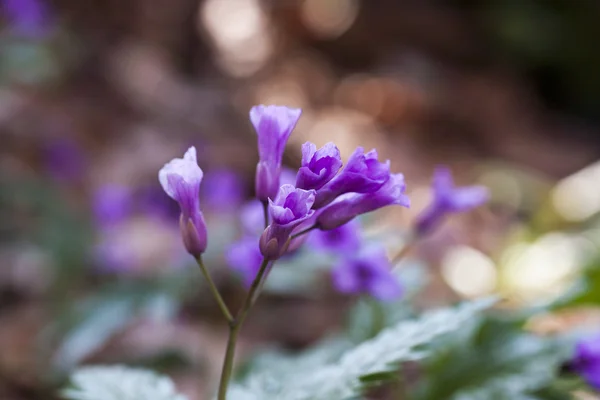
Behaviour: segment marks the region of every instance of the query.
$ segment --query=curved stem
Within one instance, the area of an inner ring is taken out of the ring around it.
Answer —
[[[296,239],[296,238],[305,234],[317,228],[319,226],[316,224],[310,227],[303,230],[297,233],[292,235],[290,238],[290,240]]]
[[[219,292],[216,286],[202,260],[201,256],[195,259],[196,260],[204,276],[208,283],[210,289],[222,312],[225,317],[229,323],[233,322],[233,317],[224,301]]]
[[[261,266],[254,280],[241,308],[235,318],[229,323],[229,336],[227,346],[218,392],[218,400],[226,400],[227,389],[231,378],[236,345],[239,332],[246,317],[258,294],[263,276],[267,270],[269,260],[263,259]]]

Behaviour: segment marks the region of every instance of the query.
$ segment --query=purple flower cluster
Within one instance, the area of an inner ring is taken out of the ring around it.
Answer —
[[[333,271],[334,285],[342,292],[367,292],[380,299],[390,299],[402,293],[397,281],[390,272],[390,264],[383,250],[362,245],[356,225],[346,225],[358,216],[391,205],[410,206],[409,198],[405,195],[406,185],[402,174],[390,172],[390,161],[379,161],[376,150],[365,152],[364,148],[358,147],[343,166],[339,149],[331,142],[319,149],[314,143],[306,142],[302,147],[301,165],[293,179],[287,178],[282,163],[285,146],[301,115],[301,110],[278,106],[258,105],[250,110],[250,119],[257,133],[259,159],[256,170],[255,189],[258,202],[242,207],[244,237],[231,246],[226,256],[228,263],[241,272],[246,283],[253,281],[262,261],[274,261],[296,249],[304,242],[306,232],[315,230],[311,243],[337,250],[341,254],[340,261]],[[169,196],[178,202],[181,210],[180,224],[183,240],[189,253],[198,258],[206,249],[207,231],[199,205],[199,192],[203,174],[196,162],[196,152],[192,146],[182,159],[174,159],[163,167],[159,173],[159,180]],[[422,233],[427,232],[447,213],[465,210],[482,203],[487,197],[487,191],[479,187],[454,189],[449,172],[440,169],[434,182],[435,200],[420,218],[417,229]],[[217,202],[225,204],[228,200],[230,190],[221,186],[228,186],[229,178],[218,177],[207,190],[212,191],[223,190],[223,197]]]
[[[596,333],[582,338],[577,343],[574,356],[571,362],[572,368],[583,377],[588,384],[598,390],[600,390],[600,333]]]

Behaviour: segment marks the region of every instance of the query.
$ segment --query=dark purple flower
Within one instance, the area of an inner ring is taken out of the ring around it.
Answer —
[[[260,201],[266,201],[275,197],[279,188],[280,182],[281,164],[284,150],[288,139],[290,135],[301,115],[301,110],[280,106],[268,106],[260,105],[252,108],[250,112],[250,118],[258,136],[259,162],[257,166],[255,183],[256,195]]]
[[[307,190],[312,189],[319,190],[336,175],[342,166],[342,162],[338,148],[334,144],[330,142],[324,145],[321,149],[317,150],[316,145],[310,142],[305,142],[302,147],[302,163],[297,175],[296,182],[296,187]]]
[[[390,164],[389,160],[384,163],[378,161],[377,151],[374,149],[364,155],[364,148],[358,147],[350,157],[347,164],[341,172],[319,190],[318,189],[314,207],[316,209],[321,208],[332,202],[339,196],[346,193],[371,193],[377,190],[389,179],[390,173]]]
[[[181,209],[180,226],[184,243],[187,251],[195,257],[199,257],[205,250],[207,245],[207,232],[205,222],[199,206],[199,189],[203,176],[203,172],[199,167],[196,160],[196,151],[195,147],[190,147],[187,151],[182,159],[177,158],[164,165],[159,172],[159,180],[164,190],[168,195],[179,203]]]
[[[402,288],[399,282],[391,271],[391,265],[383,248],[377,247],[368,247],[363,249],[353,257],[346,258],[342,258],[332,271],[333,286],[342,293],[367,293],[380,300],[392,300],[397,298],[402,295]]]
[[[439,167],[435,170],[432,184],[433,188],[433,199],[430,204],[417,218],[415,230],[419,235],[423,235],[432,231],[444,218],[448,213],[463,212],[479,206],[485,203],[489,197],[489,193],[488,189],[482,186],[474,186],[455,188],[451,172],[447,167]]]
[[[350,221],[349,223],[342,225],[337,228],[326,231],[317,230],[309,234],[308,243],[315,248],[321,250],[333,252],[340,254],[351,254],[358,251],[362,243],[360,224],[356,221]]]
[[[597,333],[581,338],[577,343],[574,356],[571,362],[572,368],[582,376],[586,380],[588,384],[600,391],[600,333]]]
[[[104,228],[111,227],[121,222],[131,215],[132,208],[132,196],[131,191],[128,187],[116,185],[105,185],[95,190],[93,197],[93,207],[94,219],[100,228]]]
[[[164,191],[154,185],[150,186],[144,187],[138,189],[135,194],[136,201],[139,208],[142,213],[148,216],[156,217],[167,220],[171,220],[179,215],[180,211],[178,205],[164,196]]]
[[[259,241],[257,237],[248,236],[232,244],[226,251],[226,262],[232,269],[240,273],[246,286],[250,286],[260,268],[263,258],[259,246]]]
[[[263,233],[260,240],[260,250],[264,257],[270,260],[275,260],[282,256],[285,252],[289,243],[290,236],[295,228],[312,216],[314,212],[311,208],[314,202],[315,194],[314,190],[307,191],[301,189],[297,189],[292,185],[283,185],[279,190],[274,201],[269,198],[269,211],[272,222]]]
[[[44,165],[46,169],[52,176],[55,180],[63,182],[72,182],[80,180],[85,170],[86,165],[84,155],[82,150],[78,143],[70,139],[65,138],[61,138],[47,142],[43,147],[42,152]]]
[[[10,29],[17,34],[32,37],[36,37],[45,36],[51,28],[49,11],[45,1],[35,0],[3,0],[2,9],[8,21]]]
[[[203,182],[201,193],[202,201],[203,205],[217,211],[224,212],[228,212],[234,210],[240,206],[243,201],[244,195],[244,183],[239,174],[231,170],[224,169],[212,171],[206,173]]]
[[[393,204],[409,207],[410,201],[408,197],[404,194],[406,186],[404,182],[404,178],[402,174],[394,174],[389,177],[386,183],[373,193],[364,194],[354,193],[345,194],[341,196],[334,202],[322,209],[317,219],[318,227],[323,230],[329,230],[334,229],[348,222],[357,216]]]

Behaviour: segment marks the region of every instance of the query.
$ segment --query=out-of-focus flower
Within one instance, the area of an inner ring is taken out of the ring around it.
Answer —
[[[131,191],[128,187],[116,185],[103,185],[94,192],[92,203],[94,218],[98,226],[102,228],[113,226],[121,222],[131,215],[132,208],[132,195]]]
[[[293,185],[282,185],[274,201],[269,198],[269,212],[271,216],[272,222],[263,233],[260,240],[260,249],[262,254],[266,259],[275,260],[282,256],[285,252],[292,232],[296,227],[308,219],[314,214],[314,210],[311,210],[315,197],[315,190],[308,191],[300,189],[296,189]]]
[[[307,243],[317,249],[343,255],[355,253],[361,248],[361,235],[360,224],[356,221],[351,221],[348,223],[340,226],[334,229],[326,231],[321,231],[321,230],[310,233]]]
[[[349,193],[341,196],[334,202],[322,209],[317,219],[317,223],[320,229],[325,230],[334,229],[348,222],[357,216],[393,204],[409,207],[410,201],[408,197],[404,194],[406,186],[402,174],[394,174],[389,177],[386,183],[373,193],[357,194],[359,193]]]
[[[305,142],[302,147],[302,164],[298,172],[296,182],[296,187],[307,190],[312,189],[319,190],[337,174],[343,164],[341,159],[339,149],[331,142],[325,144],[322,148],[317,150],[316,145],[310,142]]]
[[[38,0],[2,0],[2,10],[8,21],[10,29],[16,34],[31,37],[42,37],[48,34],[51,28],[51,17],[46,2]]]
[[[600,333],[597,333],[581,338],[577,343],[574,356],[571,365],[575,371],[576,371],[586,380],[588,384],[594,387],[595,389],[600,390]]]
[[[438,167],[435,171],[432,184],[433,192],[433,199],[429,206],[417,217],[415,229],[418,235],[424,235],[432,231],[445,217],[448,213],[463,212],[479,206],[485,203],[489,197],[489,193],[488,189],[482,186],[471,186],[458,188],[454,186],[452,175],[450,170],[445,167]]]
[[[250,286],[260,268],[263,258],[259,246],[259,242],[257,237],[247,236],[229,246],[226,252],[226,261],[230,268],[240,273],[246,286]]]
[[[203,177],[203,173],[197,163],[195,147],[190,147],[185,154],[183,158],[176,158],[164,165],[159,172],[159,180],[164,190],[170,197],[178,202],[181,208],[180,227],[184,243],[187,251],[195,257],[199,257],[206,249],[207,243],[207,231],[204,219],[199,206],[199,188]]]
[[[125,243],[115,240],[111,236],[108,230],[102,234],[100,242],[94,247],[94,257],[104,272],[123,272],[135,269],[139,262],[138,256],[133,248]]]
[[[85,171],[86,164],[83,152],[79,145],[74,140],[64,138],[53,140],[46,143],[42,149],[42,156],[44,165],[46,169],[55,180],[62,182],[74,182],[80,180]]]
[[[288,139],[301,115],[301,110],[280,106],[269,106],[259,105],[252,108],[250,112],[250,118],[258,136],[258,140],[259,162],[257,166],[256,173],[255,189],[257,198],[262,201],[266,201],[275,197],[278,191],[280,183],[281,164],[284,150]]]
[[[135,198],[140,211],[145,215],[162,219],[171,220],[179,215],[180,211],[178,206],[166,197],[164,195],[164,191],[154,185],[150,186],[144,187],[138,189],[135,194]]]
[[[259,235],[263,232],[265,224],[263,206],[260,201],[254,200],[253,201],[249,201],[243,205],[240,211],[240,220],[242,228],[244,234],[253,235]]]
[[[295,185],[296,183],[296,179],[297,171],[287,167],[282,167],[280,177],[280,186],[286,184]]]
[[[361,293],[367,293],[376,298],[385,301],[395,299],[402,295],[402,288],[399,282],[391,271],[391,265],[382,247],[366,247],[353,257],[340,259],[339,263],[333,268],[332,273],[333,285],[339,292],[356,294]]]
[[[224,169],[207,172],[204,178],[201,192],[202,204],[206,207],[221,212],[228,212],[236,209],[242,204],[244,196],[244,183],[241,177],[235,171]]]
[[[390,178],[390,164],[389,160],[383,163],[378,161],[377,151],[374,149],[365,154],[363,147],[358,147],[350,157],[347,164],[341,172],[321,188],[317,192],[314,208],[319,209],[329,204],[339,196],[346,193],[372,193],[378,190]]]

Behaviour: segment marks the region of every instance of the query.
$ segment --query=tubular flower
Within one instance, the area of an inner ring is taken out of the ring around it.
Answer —
[[[416,228],[416,232],[420,235],[424,235],[430,232],[441,223],[446,216],[451,213],[464,212],[484,204],[489,198],[489,190],[483,186],[455,187],[451,172],[447,167],[439,167],[435,170],[432,184],[433,192],[433,199],[429,206],[417,217]]]
[[[195,257],[199,257],[206,249],[207,243],[207,232],[205,222],[199,206],[199,188],[204,174],[197,164],[195,147],[190,147],[185,154],[183,158],[176,158],[164,165],[159,172],[159,180],[163,188],[167,195],[178,202],[181,210],[180,225],[183,241],[187,251]]]
[[[258,142],[259,160],[256,171],[255,189],[257,198],[262,201],[266,201],[275,197],[279,188],[280,182],[281,166],[283,154],[287,141],[299,119],[301,114],[301,110],[280,106],[269,106],[259,105],[252,108],[250,112],[250,119],[255,129],[258,136]]]
[[[386,183],[373,193],[367,194],[350,193],[339,197],[336,201],[323,208],[317,219],[317,223],[320,229],[325,230],[329,230],[334,229],[348,222],[357,216],[393,204],[409,207],[410,201],[404,192],[406,187],[403,174],[392,174]]]
[[[297,189],[292,185],[282,185],[274,201],[269,199],[269,212],[271,216],[272,223],[266,228],[261,237],[260,242],[260,249],[263,256],[269,260],[275,260],[282,256],[287,249],[290,237],[294,229],[312,216],[315,212],[311,208],[314,202],[315,194],[314,190],[308,190]]]

